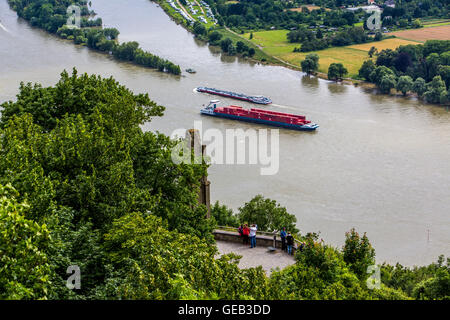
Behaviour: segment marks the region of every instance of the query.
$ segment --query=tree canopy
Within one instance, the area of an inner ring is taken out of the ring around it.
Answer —
[[[425,44],[400,46],[396,50],[388,49],[383,50],[378,54],[375,65],[371,59],[364,62],[359,71],[359,77],[374,83],[379,87],[382,92],[389,93],[392,88],[395,88],[404,95],[410,91],[415,93],[421,98],[428,102],[446,104],[449,102],[450,76],[450,40],[428,40]]]
[[[450,259],[445,266],[443,256],[433,265],[417,268],[394,267],[386,264],[382,266],[382,287],[371,290],[365,285],[367,267],[374,263],[375,252],[366,236],[361,237],[352,229],[346,236],[345,245],[341,250],[325,244],[314,234],[301,235],[297,229],[296,218],[274,200],[257,196],[241,207],[237,216],[224,206],[217,203],[212,208],[213,219],[206,219],[206,207],[198,203],[199,183],[207,168],[205,164],[176,164],[171,161],[172,150],[177,142],[162,134],[142,131],[141,125],[162,115],[164,108],[155,103],[145,94],[135,94],[111,78],[77,73],[75,68],[70,76],[65,70],[59,82],[52,88],[22,83],[16,100],[2,103],[3,112],[0,121],[0,246],[0,299],[409,299],[449,299]],[[213,236],[216,219],[221,223],[237,225],[238,221],[258,224],[260,230],[272,231],[285,227],[306,243],[304,249],[296,251],[295,264],[267,275],[261,267],[241,269],[238,265],[240,257],[233,254],[218,256]],[[68,266],[78,266],[81,272],[81,288],[72,290],[66,287]]]
[[[141,49],[137,42],[130,42],[119,44],[117,42],[119,31],[114,28],[102,28],[102,21],[100,17],[93,20],[88,18],[95,15],[94,11],[88,9],[87,0],[35,0],[31,1],[27,0],[8,0],[9,5],[17,12],[18,16],[27,20],[34,26],[40,27],[49,32],[57,34],[64,39],[73,40],[75,44],[88,46],[89,48],[112,54],[116,59],[129,61],[139,65],[156,69],[178,75],[181,73],[180,67],[169,61],[152,54]],[[70,5],[78,5],[81,9],[81,24],[79,28],[68,27],[66,24],[69,17],[67,10]]]

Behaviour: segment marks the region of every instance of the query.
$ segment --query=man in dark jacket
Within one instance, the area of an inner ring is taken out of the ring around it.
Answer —
[[[280,233],[281,242],[282,246],[282,250],[285,251],[286,251],[286,234],[287,236],[285,229],[287,228],[283,227]]]
[[[288,234],[286,238],[287,250],[288,254],[291,255],[292,255],[292,250],[294,242],[294,239],[290,232],[288,232]]]

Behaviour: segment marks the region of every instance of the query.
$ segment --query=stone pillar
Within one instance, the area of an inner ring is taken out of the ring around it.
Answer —
[[[194,154],[194,159],[191,158],[195,164],[200,164],[204,163],[204,158],[206,155],[206,145],[202,145],[200,135],[198,130],[193,129],[189,129],[186,135],[186,138]],[[199,203],[205,205],[207,209],[207,217],[209,220],[211,214],[210,201],[210,182],[207,178],[207,174],[205,174],[200,181],[201,182],[198,199]]]

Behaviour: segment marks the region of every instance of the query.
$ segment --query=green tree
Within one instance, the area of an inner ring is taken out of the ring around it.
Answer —
[[[281,230],[284,226],[289,231],[295,234],[299,231],[295,224],[297,220],[295,216],[288,213],[285,207],[283,207],[274,200],[269,199],[257,194],[251,201],[244,204],[244,206],[239,208],[238,217],[241,223],[257,224],[260,231],[268,231]]]
[[[235,55],[237,53],[236,46],[232,43],[230,43],[226,51],[229,55]]]
[[[450,65],[450,51],[446,51],[448,52],[444,52],[440,54],[440,60],[442,65],[448,65],[446,66]]]
[[[395,77],[395,73],[389,68],[385,66],[378,66],[370,73],[369,78],[370,81],[380,86],[381,84],[382,79],[386,76]],[[391,86],[391,88],[395,87],[395,85],[393,86]]]
[[[346,68],[340,63],[331,63],[328,70],[328,79],[330,80],[334,80],[336,81],[343,78],[348,72]]]
[[[305,59],[301,62],[301,65],[302,71],[306,72],[307,74],[311,74],[318,70],[319,66],[319,56],[316,54],[308,54]]]
[[[232,45],[233,45],[232,40],[230,38],[226,38],[222,40],[221,40],[220,44],[222,51],[227,52],[228,52],[228,50],[231,44]]]
[[[238,216],[234,215],[233,210],[229,208],[225,205],[220,205],[218,200],[211,208],[211,215],[219,226],[227,226],[238,227],[239,225],[239,221]]]
[[[52,275],[52,287],[49,298],[90,298],[104,292],[102,285],[107,270],[104,255],[101,249],[103,235],[114,220],[130,212],[145,212],[161,217],[171,231],[194,235],[208,243],[213,242],[214,221],[205,219],[207,208],[198,205],[199,182],[206,169],[205,165],[176,164],[171,160],[172,150],[177,143],[160,133],[142,132],[141,125],[162,112],[162,107],[158,106],[145,95],[136,95],[113,80],[84,74],[79,77],[75,70],[72,76],[62,73],[60,82],[54,87],[22,85],[16,102],[9,102],[3,105],[5,111],[2,115],[0,139],[0,185],[9,183],[19,191],[18,201],[27,201],[29,206],[25,213],[25,218],[48,226],[54,241],[45,253],[49,256],[54,273],[65,275],[65,270],[69,264],[78,264],[85,275],[81,291],[68,293],[60,276]],[[33,101],[33,109],[29,107],[27,101]]]
[[[417,93],[419,97],[422,97],[423,95],[426,91],[426,83],[424,79],[420,77],[418,77],[414,82],[412,89],[413,91]]]
[[[439,103],[441,99],[441,95],[442,96],[447,94],[445,83],[441,78],[440,76],[435,76],[431,82],[427,84],[427,91],[423,94],[424,98],[427,102],[434,103]]]
[[[409,299],[401,290],[389,288],[382,284],[380,289],[369,290],[363,281],[358,278],[349,265],[345,262],[344,255],[337,249],[317,241],[317,235],[312,234],[308,234],[305,240],[304,250],[296,254],[296,263],[281,270],[273,272],[269,280],[269,295],[274,299],[292,299],[296,300],[327,299],[373,299],[390,300]]]
[[[238,53],[242,53],[243,52],[248,51],[248,47],[244,42],[240,41],[239,40],[236,44],[236,50]]]
[[[316,239],[308,237],[306,240],[306,245],[301,253],[296,254],[296,264],[279,271],[272,274],[269,284],[269,293],[276,299],[305,299],[309,300],[326,299],[337,299],[337,297],[344,299],[368,299],[368,294],[361,285],[358,279],[346,266],[341,253],[329,246],[315,242]]]
[[[380,89],[382,93],[389,94],[391,90],[391,89],[396,87],[396,79],[394,75],[384,75],[381,80],[381,81],[379,85],[379,89]]]
[[[413,28],[421,28],[422,26],[421,20],[419,19],[415,19],[413,22]]]
[[[4,186],[0,185],[0,295],[0,299],[46,299],[51,288],[50,275],[51,269],[46,252],[50,242],[49,231],[45,225],[41,225],[25,217],[27,209],[27,204],[18,202],[16,198],[18,195],[17,191],[10,185]]]
[[[413,86],[413,81],[411,77],[409,76],[403,76],[399,77],[396,87],[397,90],[401,92],[405,96],[408,91],[412,90]]]
[[[450,89],[450,65],[440,65],[438,68],[438,75],[440,75],[442,79],[445,83],[448,89],[449,87]]]
[[[152,215],[145,215],[137,213],[132,213],[124,216],[114,222],[111,229],[105,236],[105,249],[111,262],[110,267],[115,271],[107,276],[105,283],[106,298],[137,299],[177,299],[181,298],[240,299],[245,298],[262,299],[266,297],[266,277],[261,267],[240,270],[237,265],[239,258],[233,254],[223,256],[219,259],[215,258],[216,250],[215,246],[211,246],[194,236],[179,233],[175,231],[169,232],[165,227],[164,222]]]
[[[368,60],[364,61],[360,69],[359,70],[359,77],[366,80],[370,80],[370,74],[374,71],[376,67],[373,61],[371,60]]]
[[[422,281],[416,285],[412,293],[414,298],[419,299],[423,299],[427,300],[432,299],[439,299],[450,300],[450,271],[444,268],[440,268],[432,277]]]
[[[201,36],[206,34],[207,32],[207,31],[204,25],[201,23],[197,21],[195,23],[194,21],[193,30],[195,35],[197,35]]]
[[[378,51],[376,47],[374,46],[372,46],[368,52],[369,57],[372,58],[375,53],[376,55]]]
[[[208,36],[209,41],[211,44],[215,44],[220,41],[221,37],[222,39],[222,34],[217,31],[215,31],[211,32]]]
[[[344,261],[348,264],[350,268],[360,279],[365,280],[367,277],[367,268],[371,265],[375,265],[375,250],[371,245],[368,238],[365,233],[361,238],[354,228],[353,228],[348,232],[346,234],[346,238],[345,243],[343,247],[343,255]]]
[[[446,264],[444,264],[445,259],[443,255],[441,255],[436,262],[430,264],[425,266],[415,266],[411,268],[405,267],[398,263],[394,266],[388,265],[385,262],[381,267],[381,282],[392,288],[404,291],[407,295],[416,299],[449,299],[449,286],[448,277],[450,270],[450,258],[447,258]]]
[[[431,80],[432,79],[437,75],[438,75],[438,69],[441,61],[438,53],[432,52],[434,53],[432,53],[426,57],[427,76],[427,80]]]
[[[20,116],[29,112],[33,117],[33,122],[42,127],[47,132],[55,128],[57,121],[67,115],[81,115],[87,118],[97,117],[99,112],[110,126],[116,125],[122,128],[137,128],[138,124],[149,121],[154,116],[161,116],[164,108],[151,101],[147,94],[134,94],[128,89],[118,84],[113,78],[103,79],[98,76],[84,74],[79,76],[75,67],[71,76],[64,70],[61,74],[61,78],[55,87],[44,88],[38,84],[34,85],[21,83],[17,100],[3,103],[0,125],[4,127],[13,116]]]
[[[377,32],[374,37],[374,41],[381,41],[383,37],[382,33],[381,32]]]

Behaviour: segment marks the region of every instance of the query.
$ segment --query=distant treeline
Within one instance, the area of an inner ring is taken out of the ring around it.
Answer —
[[[368,36],[362,27],[352,27],[342,31],[338,32],[335,34],[324,36],[320,29],[316,32],[311,31],[305,27],[301,27],[297,30],[290,31],[287,35],[288,42],[294,43],[297,42],[302,44],[300,48],[294,48],[294,52],[306,52],[326,49],[331,46],[347,46],[347,45],[363,43],[382,40],[382,34],[378,33],[373,37]]]
[[[44,29],[51,33],[55,33],[66,39],[73,40],[75,44],[87,45],[90,48],[110,53],[116,58],[123,61],[129,61],[139,65],[178,75],[182,73],[179,66],[169,61],[152,54],[141,49],[137,42],[129,42],[118,45],[117,38],[120,32],[114,28],[101,29],[102,23],[101,17],[94,20],[89,20],[89,16],[96,14],[92,11],[89,11],[86,0],[8,0],[11,8],[17,12],[18,16],[27,20],[33,25]],[[67,8],[72,4],[80,6],[81,10],[81,28],[70,28],[66,25],[68,17],[67,12]],[[99,28],[90,28],[92,27],[101,27]]]
[[[211,6],[214,14],[218,16],[218,24],[230,27],[253,29],[269,29],[273,27],[287,29],[303,24],[313,26],[321,24],[333,27],[351,26],[359,21],[365,21],[370,14],[365,13],[362,9],[351,11],[341,7],[366,5],[368,1],[362,0],[297,0],[289,1],[255,0],[236,1],[220,0],[206,0]],[[376,3],[384,9],[382,16],[383,20],[383,26],[389,26],[398,23],[403,20],[410,24],[416,19],[429,18],[449,18],[450,4],[448,0],[409,0],[405,1],[395,0],[395,8],[386,6],[385,0],[377,0]],[[307,8],[307,4],[313,4],[317,7]],[[289,10],[294,8],[303,8],[296,10]]]
[[[382,92],[389,93],[393,87],[405,95],[409,92],[417,93],[418,96],[428,102],[446,104],[450,101],[450,40],[430,40],[421,45],[409,45],[401,46],[395,50],[389,49],[382,50],[378,55],[375,63],[371,60],[365,61],[359,71],[359,77],[376,84]]]
[[[384,8],[384,11],[382,17],[389,16],[393,17],[393,21],[400,19],[405,19],[410,20],[412,19],[433,17],[438,18],[449,18],[450,4],[449,0],[409,0],[405,1],[401,0],[394,0],[395,7],[390,7],[386,5],[388,0],[377,0],[376,4]],[[366,5],[368,1],[362,0],[313,0],[315,1],[307,0],[295,0],[296,5],[313,3],[317,6],[321,6],[334,9],[344,6],[349,6]]]
[[[347,25],[351,25],[358,21],[360,17],[365,16],[364,12],[353,13],[355,12],[341,10],[327,11],[323,8],[312,10],[305,8],[299,11],[288,10],[299,6],[299,1],[250,0],[235,2],[224,0],[208,0],[214,13],[218,15],[218,21],[220,25],[226,25],[230,27],[256,29],[269,29],[273,27],[278,28],[289,29],[296,27],[300,24],[313,25],[323,24],[328,26],[337,27]]]
[[[230,55],[235,55],[239,54],[245,57],[251,57],[255,55],[255,49],[249,46],[243,41],[234,41],[227,36],[224,40],[222,34],[216,30],[211,27],[208,31],[205,26],[198,22],[195,22],[193,26],[193,31],[197,38],[207,41],[212,45],[221,47],[222,51]]]

